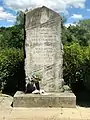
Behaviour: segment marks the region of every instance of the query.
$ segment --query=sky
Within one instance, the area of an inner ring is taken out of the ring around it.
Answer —
[[[17,11],[24,11],[26,9],[30,9],[30,10],[38,7],[45,6],[55,11],[64,16],[67,20],[65,24],[67,26],[76,24],[74,23],[80,20],[86,19],[90,19],[90,0],[0,0],[0,27],[4,26],[7,27],[12,26],[15,22],[16,17],[17,13]]]

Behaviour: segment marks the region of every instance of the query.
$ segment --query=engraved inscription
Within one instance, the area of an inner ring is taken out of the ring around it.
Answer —
[[[30,41],[30,46],[32,47],[31,52],[32,57],[33,61],[33,64],[38,65],[42,65],[40,64],[45,65],[54,64],[55,50],[55,46],[54,48],[55,43],[55,39],[56,35],[55,32],[56,34],[55,30],[51,30],[51,28],[46,28],[42,27],[44,28],[37,28],[33,30],[31,30]]]

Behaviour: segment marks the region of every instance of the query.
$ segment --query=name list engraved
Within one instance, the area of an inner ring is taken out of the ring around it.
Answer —
[[[49,65],[54,63],[55,55],[55,48],[56,32],[54,28],[54,30],[50,28],[37,28],[33,29],[30,33],[30,47],[31,47],[30,51],[32,56],[33,64],[38,65],[42,65],[40,64],[45,65]]]

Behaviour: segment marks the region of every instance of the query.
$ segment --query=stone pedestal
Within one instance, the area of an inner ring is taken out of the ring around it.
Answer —
[[[71,92],[55,93],[46,93],[41,95],[39,94],[26,94],[22,92],[19,91],[18,90],[14,96],[13,105],[15,107],[59,107],[68,108],[72,108],[76,107],[76,99],[75,95]]]

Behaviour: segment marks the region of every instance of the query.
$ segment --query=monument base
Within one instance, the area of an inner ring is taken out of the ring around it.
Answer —
[[[26,94],[22,92],[19,91],[18,90],[14,96],[13,103],[13,107],[59,107],[68,108],[72,108],[76,107],[76,96],[72,93],[68,92],[58,93],[46,93],[42,95],[38,94]]]

